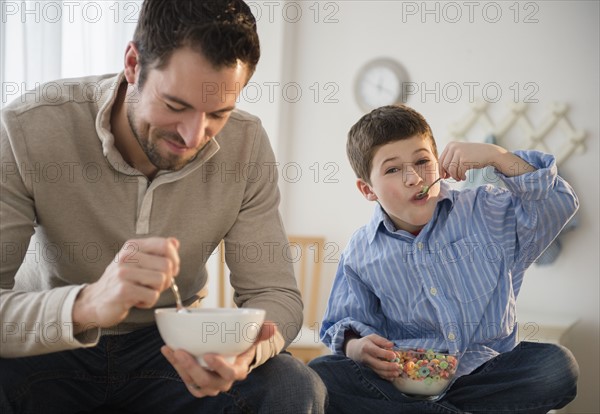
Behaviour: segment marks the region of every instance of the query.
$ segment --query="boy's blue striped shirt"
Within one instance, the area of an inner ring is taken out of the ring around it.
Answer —
[[[499,353],[510,351],[517,343],[515,301],[522,283],[524,272],[552,241],[578,208],[578,200],[570,185],[558,176],[554,156],[534,151],[519,151],[514,153],[535,167],[536,171],[511,178],[500,175],[507,189],[487,185],[474,189],[455,191],[442,182],[439,202],[432,218],[417,236],[396,228],[378,204],[370,222],[355,233],[342,255],[321,330],[321,339],[334,353],[343,354],[344,333],[350,329],[362,337],[374,333],[393,341],[398,347],[446,350],[460,354],[458,375],[467,374]]]

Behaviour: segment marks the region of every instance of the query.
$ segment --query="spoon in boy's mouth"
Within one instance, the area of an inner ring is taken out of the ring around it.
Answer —
[[[443,178],[441,177],[439,177],[439,178],[429,185],[424,185],[421,190],[415,197],[418,200],[423,199],[428,193],[432,186],[438,182]]]

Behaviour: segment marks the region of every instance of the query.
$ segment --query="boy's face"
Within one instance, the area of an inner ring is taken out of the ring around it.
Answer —
[[[394,223],[398,229],[406,230],[413,233],[421,229],[431,218],[436,205],[440,190],[440,186],[436,185],[431,188],[427,196],[419,200],[416,197],[424,185],[428,185],[439,177],[438,161],[433,152],[429,139],[422,136],[415,136],[410,138],[385,144],[377,149],[374,154],[370,178],[371,184],[359,179],[357,185],[362,194],[370,201],[378,201]]]

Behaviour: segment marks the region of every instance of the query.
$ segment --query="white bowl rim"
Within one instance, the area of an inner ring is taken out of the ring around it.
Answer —
[[[174,307],[170,308],[163,308],[155,309],[155,314],[176,314],[188,317],[193,315],[200,314],[215,314],[219,315],[236,314],[240,315],[249,314],[258,315],[266,313],[265,309],[251,308],[188,308],[189,313],[185,312],[177,312],[177,308]]]

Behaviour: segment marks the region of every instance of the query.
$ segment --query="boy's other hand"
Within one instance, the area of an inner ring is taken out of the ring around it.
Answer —
[[[382,378],[390,381],[398,377],[400,373],[398,364],[389,361],[395,358],[395,353],[390,349],[394,346],[392,342],[376,334],[372,334],[365,337],[358,338],[354,337],[349,339],[346,344],[346,356],[357,362],[360,362],[368,366]]]

